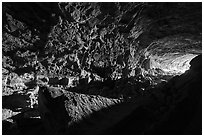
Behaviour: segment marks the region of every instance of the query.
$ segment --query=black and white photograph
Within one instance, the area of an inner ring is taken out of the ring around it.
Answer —
[[[2,59],[1,78],[2,90],[1,94],[2,102],[2,135],[202,135],[202,2],[171,2],[103,1],[68,1],[32,2],[1,2],[2,12],[1,53]]]

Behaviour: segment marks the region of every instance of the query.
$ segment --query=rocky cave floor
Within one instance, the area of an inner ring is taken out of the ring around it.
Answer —
[[[3,2],[2,7],[2,110],[2,134],[6,135],[13,134],[34,135],[57,134],[86,135],[90,134],[95,135],[143,135],[202,134],[202,15],[202,3],[129,3],[74,3],[37,3],[29,2],[15,3]]]

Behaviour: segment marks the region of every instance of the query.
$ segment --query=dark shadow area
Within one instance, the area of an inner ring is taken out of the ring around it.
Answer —
[[[64,95],[58,90],[50,88],[44,87],[40,87],[39,92],[38,103],[38,107],[41,118],[46,131],[46,134],[64,134],[67,128],[68,124],[68,123],[71,119],[65,107],[65,101],[66,99]]]
[[[103,134],[110,135],[139,135],[144,134],[144,131],[150,127],[157,119],[155,115],[143,107],[138,107],[129,115],[120,121],[115,125],[114,125],[110,128],[106,130]]]
[[[14,125],[14,123],[7,121],[2,121],[2,135],[14,135],[19,134],[18,128]]]
[[[44,48],[47,42],[48,38],[48,34],[49,34],[52,27],[53,26],[58,22],[59,18],[59,16],[64,17],[62,13],[59,9],[57,3],[51,2],[7,2],[9,3],[4,2],[2,3],[3,7],[2,9],[3,19],[3,25],[4,27],[4,25],[9,23],[7,19],[6,18],[6,13],[8,13],[13,16],[18,20],[26,24],[28,28],[32,31],[32,34],[37,35],[39,35],[40,39],[35,42],[29,41],[27,42],[32,42],[34,46],[29,46],[25,48],[31,51],[38,52],[39,52],[39,57],[45,56],[44,55]],[[15,53],[15,50],[13,51],[14,50],[10,51],[10,54]],[[3,27],[4,32],[9,32]],[[3,54],[7,55],[7,52]],[[19,34],[23,32],[18,32]]]
[[[23,117],[23,113],[21,113],[17,115],[10,118],[14,120],[14,123],[10,123],[7,121],[2,121],[2,134],[5,135],[45,135],[46,133],[46,131],[44,127],[43,126],[42,120],[38,118],[25,118]]]
[[[14,94],[7,96],[3,96],[2,99],[2,108],[11,109],[13,111],[20,111],[17,109],[22,109],[22,108],[26,109],[30,109],[29,108],[30,103],[27,101],[30,101],[30,99],[28,95],[26,95],[14,93]]]

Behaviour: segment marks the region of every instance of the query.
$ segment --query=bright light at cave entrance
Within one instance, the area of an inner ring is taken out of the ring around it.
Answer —
[[[187,54],[183,55],[175,54],[166,54],[165,56],[158,58],[154,58],[154,64],[153,62],[152,67],[157,68],[159,68],[168,73],[172,73],[179,74],[183,73],[187,70],[189,69],[190,65],[191,64],[189,64],[192,59],[196,56],[198,55],[192,54]]]

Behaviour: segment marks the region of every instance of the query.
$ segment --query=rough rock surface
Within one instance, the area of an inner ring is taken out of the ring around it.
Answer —
[[[59,3],[29,2],[16,3],[4,2],[2,6],[2,101],[2,114],[3,134],[201,134],[201,104],[202,44],[202,3],[178,3],[124,2],[108,3],[102,2],[92,3],[86,2],[82,3],[78,2]]]

